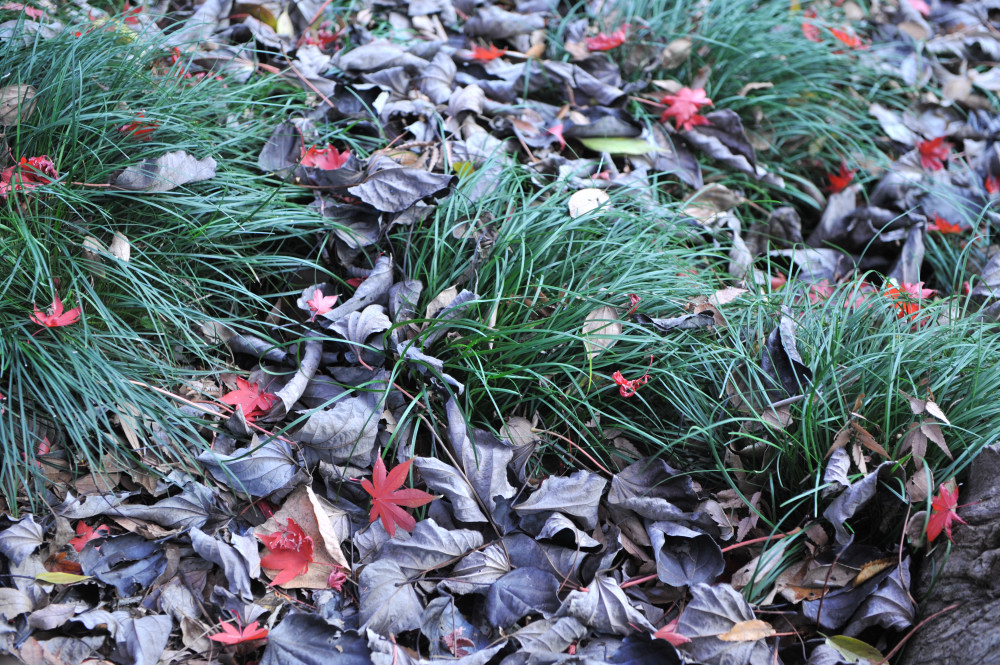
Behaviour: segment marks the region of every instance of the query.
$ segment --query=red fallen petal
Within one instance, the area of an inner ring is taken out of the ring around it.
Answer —
[[[624,26],[614,31],[610,36],[602,32],[594,37],[589,37],[585,40],[588,50],[593,51],[605,51],[613,49],[623,44],[626,40],[626,28],[629,26]]]
[[[471,58],[481,62],[487,62],[507,54],[507,49],[500,49],[491,43],[487,49],[478,45],[473,46]]]

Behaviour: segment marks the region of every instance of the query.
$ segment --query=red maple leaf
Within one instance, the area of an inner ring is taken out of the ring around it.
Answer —
[[[653,637],[659,639],[663,639],[667,641],[675,647],[680,646],[691,641],[688,637],[676,632],[679,617],[663,626],[653,633]]]
[[[41,311],[35,306],[33,314],[28,318],[36,324],[49,328],[65,326],[77,322],[81,315],[81,308],[77,307],[64,312],[64,307],[62,302],[58,295],[54,295],[54,299],[48,310],[49,314]]]
[[[957,485],[952,491],[948,490],[946,482],[939,485],[939,494],[933,498],[931,515],[928,521],[926,531],[928,542],[933,542],[943,530],[946,534],[949,540],[952,540],[951,526],[954,521],[968,524],[957,515],[958,490]]]
[[[0,6],[0,10],[15,11],[21,11],[23,10],[28,17],[36,19],[40,18],[45,14],[42,10],[19,3],[13,2],[7,2]]]
[[[544,131],[556,137],[560,145],[560,151],[566,147],[566,143],[564,135],[564,125],[560,123],[550,128],[548,128]]]
[[[912,8],[919,12],[922,16],[927,17],[930,13],[930,7],[925,0],[908,0],[908,2]]]
[[[245,418],[249,421],[266,413],[278,400],[277,396],[271,393],[261,393],[258,383],[251,383],[244,379],[236,377],[237,389],[222,396],[221,401],[234,407],[242,407]]]
[[[342,591],[343,584],[345,583],[348,578],[346,570],[336,565],[329,576],[327,581],[328,587],[338,592]]]
[[[660,102],[669,106],[661,116],[661,122],[665,123],[668,117],[674,117],[677,129],[691,130],[694,126],[710,124],[708,120],[696,112],[703,106],[712,106],[712,100],[707,97],[704,88],[692,89],[684,86],[674,95],[669,94],[662,97]]]
[[[259,560],[262,567],[280,571],[278,575],[271,581],[270,586],[285,584],[297,576],[308,571],[309,564],[314,562],[313,556],[314,546],[312,538],[306,535],[302,528],[290,517],[285,527],[280,531],[265,535],[258,534],[258,538],[263,542],[270,552]]]
[[[316,316],[330,312],[337,301],[339,295],[328,296],[324,296],[320,289],[315,289],[314,293],[312,298],[306,301],[306,303],[312,312],[310,321],[314,321]]]
[[[823,41],[822,40],[819,27],[809,21],[802,21],[801,28],[803,35],[807,40],[818,43]],[[814,19],[818,16],[815,11],[810,9],[803,12],[803,16],[808,19]]]
[[[962,234],[966,230],[959,224],[950,222],[942,218],[935,213],[933,222],[927,226],[927,231],[937,232],[943,234]]]
[[[339,169],[345,165],[351,154],[350,149],[340,153],[334,146],[328,144],[326,148],[317,148],[313,146],[303,152],[301,166],[318,168],[324,170],[334,170]]]
[[[99,525],[95,528],[91,528],[81,520],[77,522],[76,529],[77,536],[70,540],[69,543],[78,553],[82,551],[87,542],[99,538],[107,537],[110,533],[110,528],[105,525]]]
[[[625,379],[621,372],[617,370],[613,373],[612,378],[615,383],[619,386],[620,395],[626,398],[630,397],[636,393],[639,386],[643,385],[649,381],[648,368],[647,372],[642,376],[636,379],[630,380]],[[651,354],[649,367],[651,367],[653,361],[653,357]]]
[[[487,62],[503,56],[507,53],[507,49],[500,49],[491,43],[488,48],[477,45],[473,45],[471,59],[482,62]]]
[[[416,525],[415,519],[400,506],[417,507],[427,504],[438,497],[419,490],[409,488],[401,489],[406,479],[412,460],[399,464],[388,474],[380,456],[374,466],[372,481],[361,479],[362,488],[373,497],[372,506],[370,513],[370,523],[381,517],[382,523],[390,537],[394,536],[397,525],[406,531],[412,532]]]
[[[627,37],[626,32],[629,26],[626,24],[614,31],[610,36],[602,32],[595,36],[586,38],[585,42],[589,51],[607,51],[616,48],[625,42]]]
[[[994,174],[988,174],[984,180],[984,187],[989,195],[997,194],[1000,190],[1000,180]]]
[[[945,142],[943,136],[930,140],[921,142],[917,144],[918,151],[920,156],[921,166],[926,169],[932,171],[940,170],[944,167],[944,163],[948,160],[951,146],[950,143]]]
[[[836,38],[851,49],[865,49],[867,46],[860,37],[859,37],[851,31],[831,28],[831,32],[834,36]]]
[[[923,289],[923,282],[913,283],[909,283],[901,282],[898,287],[890,284],[885,291],[885,295],[894,301],[894,305],[898,311],[897,317],[901,318],[916,313],[920,308],[920,300],[928,298],[936,294],[936,289]]]
[[[259,627],[257,621],[252,622],[241,629],[235,624],[220,621],[220,626],[223,632],[209,636],[209,639],[215,641],[228,645],[234,645],[255,640],[266,638],[269,632],[267,628]]]
[[[134,137],[143,140],[148,140],[152,137],[148,136],[159,127],[159,123],[141,120],[144,116],[144,111],[140,111],[137,115],[138,119],[130,123],[118,127],[118,131],[125,135]]]
[[[841,162],[838,174],[826,174],[830,182],[829,191],[833,193],[837,193],[843,191],[852,181],[856,170],[849,170],[845,162]]]
[[[0,198],[5,198],[8,192],[23,189],[30,189],[43,184],[48,184],[59,177],[53,163],[45,154],[41,156],[29,158],[21,157],[18,164],[5,168],[0,174]]]

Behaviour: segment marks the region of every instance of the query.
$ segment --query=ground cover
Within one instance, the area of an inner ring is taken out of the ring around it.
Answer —
[[[917,626],[921,600],[909,594],[911,567],[948,555],[965,469],[997,436],[996,252],[991,240],[1000,168],[993,143],[994,85],[981,20],[961,6],[748,3],[635,3],[624,7],[447,3],[238,5],[210,0],[195,7],[3,7],[3,211],[0,378],[6,524],[0,535],[5,586],[3,648],[27,660],[322,662],[335,650],[361,662],[452,660],[494,662],[880,662]]]

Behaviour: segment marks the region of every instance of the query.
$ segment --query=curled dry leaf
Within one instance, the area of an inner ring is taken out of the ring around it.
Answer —
[[[569,213],[572,218],[577,218],[585,214],[595,211],[603,205],[608,203],[610,199],[609,195],[603,190],[594,188],[585,188],[578,191],[571,195],[568,202]]]
[[[588,359],[592,362],[598,354],[609,349],[617,343],[618,337],[622,332],[622,325],[619,320],[619,314],[616,308],[605,305],[593,310],[586,316],[582,331],[583,342],[588,355]]]

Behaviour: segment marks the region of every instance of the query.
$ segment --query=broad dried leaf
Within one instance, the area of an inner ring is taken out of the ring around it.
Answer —
[[[599,209],[610,201],[610,197],[604,190],[593,188],[587,188],[576,191],[569,198],[568,203],[569,213],[572,218],[576,218]]]
[[[751,642],[764,639],[775,634],[776,630],[768,623],[760,620],[741,621],[735,625],[728,631],[718,636],[718,640],[729,642]]]
[[[207,450],[198,456],[198,460],[208,468],[216,479],[235,490],[256,497],[264,497],[288,488],[297,486],[306,476],[305,471],[300,464],[298,456],[287,441],[275,438],[269,440],[261,446],[237,449],[230,455],[217,454]]]
[[[331,655],[335,653],[336,665],[371,665],[370,651],[366,640],[354,631],[345,631],[328,623],[320,615],[298,612],[290,612],[269,633],[268,642],[259,665],[329,665],[332,660]]]
[[[637,628],[650,632],[655,630],[642,613],[630,604],[619,584],[610,575],[599,575],[592,582],[586,591],[572,591],[566,598],[557,616],[571,616],[598,633],[609,634],[627,635]]]
[[[29,514],[0,533],[0,553],[17,565],[21,564],[38,547],[43,543],[44,529],[34,521],[34,516]]]
[[[713,538],[705,534],[671,522],[655,522],[647,528],[656,560],[658,579],[671,586],[679,587],[712,582],[724,571],[725,563],[721,550]]]
[[[691,588],[692,600],[684,609],[678,621],[678,632],[690,638],[691,642],[681,647],[695,659],[710,665],[737,664],[754,665],[770,665],[778,660],[762,640],[734,642],[722,640],[720,636],[727,634],[739,624],[756,620],[752,609],[742,596],[729,585],[722,584],[714,586],[699,584]]]
[[[548,617],[559,609],[558,592],[561,584],[553,574],[531,567],[521,567],[506,574],[491,585],[487,594],[485,609],[487,619],[492,626],[505,627],[510,626],[529,614],[541,614]]]
[[[128,168],[120,174],[112,178],[110,183],[113,187],[131,191],[158,192],[165,192],[185,184],[211,179],[216,175],[216,162],[211,156],[198,160],[185,151],[171,151],[155,159],[150,158]]]
[[[597,524],[598,504],[607,483],[604,479],[593,473],[581,469],[568,477],[549,476],[542,484],[527,500],[515,506],[515,510],[523,514],[533,514],[549,512],[559,512],[576,518],[584,529],[593,529]]]
[[[435,195],[449,187],[454,180],[454,176],[431,173],[417,168],[405,168],[396,166],[396,168],[385,168],[374,173],[370,173],[361,184],[348,188],[350,193],[380,211],[394,213],[402,212],[424,198]]]
[[[364,567],[359,577],[360,607],[360,620],[364,627],[384,635],[395,634],[419,628],[419,621],[422,611],[422,607],[411,582],[396,562],[389,559],[380,559]]]
[[[431,518],[417,523],[411,537],[405,540],[392,540],[385,544],[379,552],[379,556],[391,558],[399,564],[401,569],[408,575],[416,575],[432,570],[453,560],[457,560],[483,544],[483,535],[476,531],[461,529],[446,529],[440,526]]]
[[[617,343],[618,337],[622,332],[622,325],[619,320],[619,313],[616,308],[605,305],[593,310],[586,315],[582,331],[583,342],[591,363],[598,354],[609,349]]]
[[[146,588],[163,573],[167,565],[167,557],[160,542],[149,541],[137,534],[130,533],[121,536],[111,537],[102,542],[98,548],[96,541],[89,542],[80,554],[79,559],[83,572],[115,587],[119,595],[123,597],[129,596],[142,588]]]

